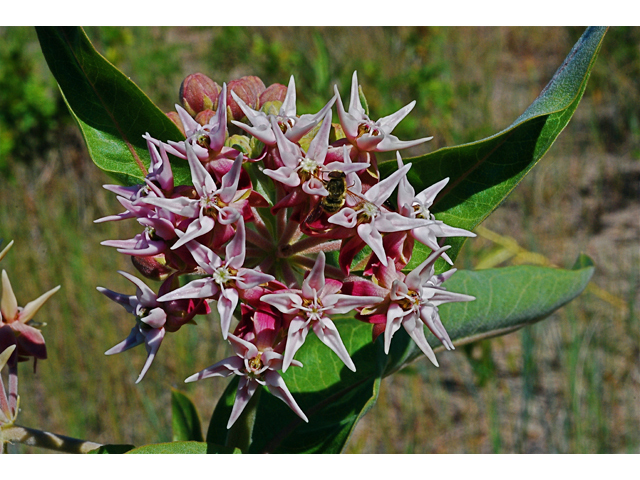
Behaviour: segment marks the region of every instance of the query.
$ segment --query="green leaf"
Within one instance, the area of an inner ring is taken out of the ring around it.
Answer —
[[[203,442],[188,441],[186,442],[176,442],[153,444],[142,446],[129,451],[128,454],[234,454],[241,453],[241,450]]]
[[[57,81],[66,102],[83,135],[92,159],[97,166],[124,184],[140,184],[147,173],[150,162],[146,141],[141,136],[147,132],[154,138],[179,141],[185,138],[172,121],[127,77],[96,51],[82,29],[78,27],[36,27],[42,50],[49,67]],[[173,158],[172,166],[176,185],[191,183],[188,162]]]
[[[96,449],[87,453],[91,454],[122,454],[126,453],[131,450],[135,449],[135,445],[116,444],[112,445],[103,445]]]
[[[595,268],[590,258],[585,255],[581,255],[571,270],[532,266],[517,266],[475,271],[458,271],[444,284],[449,291],[476,296],[476,301],[445,304],[439,307],[440,315],[455,345],[460,346],[484,339],[507,334],[525,326],[542,320],[577,296],[586,288]],[[403,352],[403,364],[423,355],[408,337],[409,348]],[[427,338],[432,347],[438,345],[437,339],[428,331]],[[389,364],[385,376],[403,366]]]
[[[296,357],[305,368],[290,367],[283,376],[289,389],[309,420],[307,425],[281,401],[271,395],[263,394],[258,405],[249,453],[269,452],[282,453],[338,453],[343,449],[357,422],[376,401],[382,377],[391,374],[422,354],[404,330],[400,329],[394,336],[389,355],[384,355],[382,337],[372,344],[370,325],[345,316],[334,318],[346,347],[357,367],[356,373],[349,371],[331,350],[319,341],[315,335],[310,335]],[[571,270],[529,266],[519,266],[473,272],[469,271],[458,271],[446,283],[448,290],[476,296],[476,301],[446,304],[440,307],[440,316],[454,343],[458,347],[478,340],[508,333],[524,326],[541,320],[580,294],[593,274],[594,268],[587,256],[582,256]],[[234,400],[237,383],[237,378],[228,386],[214,413],[206,440],[221,443],[227,442],[226,425]],[[438,340],[427,330],[427,339],[437,353],[443,350]]]
[[[205,440],[202,433],[201,422],[197,411],[191,400],[184,393],[172,388],[171,398],[173,441],[192,441],[201,442]]]
[[[548,84],[536,99],[514,123],[504,130],[486,139],[463,145],[444,148],[423,156],[404,160],[413,164],[408,176],[417,193],[448,176],[451,180],[438,196],[432,208],[436,218],[451,226],[472,230],[486,218],[511,192],[547,151],[570,120],[585,90],[589,76],[606,31],[605,27],[594,27],[586,30]],[[411,269],[420,264],[431,252],[428,248],[416,242],[413,256],[407,268]],[[447,253],[454,260],[466,238],[458,237],[447,240],[452,247]],[[397,163],[393,161],[380,164],[381,177],[386,177],[397,169]]]

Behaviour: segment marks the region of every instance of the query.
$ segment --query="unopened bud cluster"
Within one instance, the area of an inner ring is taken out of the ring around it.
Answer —
[[[174,332],[214,306],[219,314],[222,336],[232,344],[235,354],[193,375],[186,382],[214,376],[241,376],[228,428],[237,420],[258,387],[264,385],[303,419],[308,421],[278,372],[303,365],[294,358],[311,331],[339,357],[349,370],[357,370],[331,317],[355,311],[357,319],[373,324],[374,337],[384,334],[384,349],[388,353],[393,335],[402,325],[425,354],[438,365],[422,328],[426,325],[448,350],[454,347],[439,317],[438,307],[441,303],[474,300],[470,296],[446,291],[442,285],[456,269],[435,276],[434,265],[438,257],[452,263],[437,238],[475,234],[437,221],[429,210],[448,178],[417,194],[406,177],[411,165],[405,165],[397,152],[398,170],[381,181],[375,153],[400,150],[426,142],[429,138],[403,142],[390,133],[411,110],[415,102],[375,122],[370,119],[360,101],[357,77],[354,72],[348,111],[335,87],[335,95],[318,113],[297,115],[294,77],[287,86],[276,84],[266,87],[258,77],[244,77],[221,86],[201,73],[187,76],[180,89],[181,105],[170,116],[186,137],[181,141],[167,141],[145,134],[152,162],[144,184],[131,187],[108,185],[126,211],[96,221],[136,219],[142,231],[132,239],[102,242],[132,257],[138,270],[147,278],[163,281],[157,292],[131,274],[120,272],[137,287],[135,296],[98,288],[136,317],[130,336],[106,353],[118,353],[144,342],[149,355],[138,380],[142,379],[157,353],[166,332]],[[432,254],[415,270],[404,274],[416,240],[431,248]],[[189,163],[193,185],[175,185],[171,165],[185,160]],[[196,274],[197,278],[180,287],[179,276]],[[397,208],[390,208],[388,200],[397,189]],[[332,125],[332,109],[335,104],[339,123]]]

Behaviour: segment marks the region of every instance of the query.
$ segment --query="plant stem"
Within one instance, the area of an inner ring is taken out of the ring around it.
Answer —
[[[291,260],[296,262],[300,265],[308,269],[312,269],[315,264],[315,260],[309,257],[304,256],[300,255],[297,255],[291,258]],[[325,265],[325,273],[329,276],[336,279],[341,280],[345,279],[345,274],[340,269],[335,267],[331,265]]]
[[[290,264],[286,260],[281,263],[281,268],[285,282],[289,288],[299,288],[298,280],[297,279]]]
[[[17,362],[13,365],[9,364],[9,399],[8,397],[9,404],[9,408],[12,414],[15,415],[17,409],[18,395],[18,367]]]
[[[341,241],[339,240],[328,242],[326,238],[307,237],[291,245],[286,250],[289,256],[301,253],[316,253],[320,251],[330,251],[339,250]],[[323,244],[327,245],[320,248],[318,247]]]
[[[299,230],[298,231],[299,224],[296,222],[290,221],[286,223],[284,231],[278,240],[278,245],[280,246],[287,245],[289,242]]]
[[[251,208],[253,214],[254,220],[254,224],[259,233],[266,238],[270,238],[271,234],[268,229],[264,221],[255,207]]]
[[[86,453],[99,447],[103,444],[68,437],[17,425],[10,425],[2,428],[3,439],[6,441],[22,443],[28,445],[69,453]]]
[[[250,229],[246,229],[246,240],[251,243],[257,246],[263,250],[268,252],[274,249],[274,246],[270,240],[264,237],[255,231]]]

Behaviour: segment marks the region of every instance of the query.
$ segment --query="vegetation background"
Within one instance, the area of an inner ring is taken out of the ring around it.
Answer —
[[[440,354],[438,370],[423,358],[383,381],[379,402],[358,425],[346,450],[350,453],[487,453],[491,452],[636,453],[640,451],[640,324],[638,317],[640,264],[640,29],[618,27],[609,30],[583,99],[572,121],[548,154],[499,209],[477,231],[479,238],[468,241],[457,263],[458,268],[485,268],[517,263],[551,264],[569,268],[582,251],[593,257],[598,269],[587,292],[545,321],[509,335]],[[21,424],[103,443],[145,443],[171,440],[170,388],[185,390],[198,406],[205,425],[226,382],[220,378],[186,385],[181,380],[227,355],[214,319],[168,336],[144,382],[133,385],[146,356],[143,347],[109,358],[102,353],[123,339],[133,325],[129,314],[94,290],[97,285],[128,293],[133,288],[116,270],[135,271],[126,257],[98,243],[105,239],[130,238],[138,232],[136,222],[93,224],[94,219],[123,210],[113,195],[100,187],[112,181],[92,164],[42,56],[33,28],[0,27],[0,238],[16,243],[0,267],[7,270],[21,306],[59,283],[62,287],[35,319],[44,323],[49,359],[20,367]],[[165,111],[173,110],[182,78],[199,70],[220,83],[245,75],[258,75],[267,83],[287,83],[291,73],[296,77],[299,113],[314,113],[332,96],[334,83],[346,98],[352,72],[357,69],[373,118],[383,117],[415,99],[417,108],[394,131],[402,140],[434,135],[432,142],[408,153],[413,155],[486,137],[508,126],[538,95],[582,33],[583,28],[201,28],[95,27],[86,29],[97,49],[134,81]],[[20,445],[9,447],[12,452],[31,453],[36,451]]]

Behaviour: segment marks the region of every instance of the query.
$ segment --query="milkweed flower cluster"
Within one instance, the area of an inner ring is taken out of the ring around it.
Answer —
[[[0,315],[0,454],[3,453],[4,445],[7,441],[3,436],[3,430],[12,426],[17,417],[19,410],[18,381],[18,362],[23,362],[33,358],[35,371],[37,359],[47,359],[47,354],[44,337],[37,327],[44,324],[39,324],[34,321],[34,317],[47,300],[60,289],[59,285],[22,307],[19,305],[6,271],[2,269],[1,278]],[[5,248],[0,251],[0,261],[6,256],[14,243],[12,240]],[[5,388],[1,373],[6,365],[8,370],[8,389]]]
[[[294,358],[312,331],[352,372],[357,368],[340,336],[338,316],[355,310],[357,319],[373,324],[373,339],[384,332],[384,348],[387,353],[394,334],[402,325],[434,364],[438,364],[423,332],[426,325],[448,350],[454,347],[439,317],[438,306],[446,302],[469,301],[475,297],[449,292],[442,285],[455,270],[436,275],[433,267],[438,257],[452,263],[437,238],[475,235],[437,220],[428,210],[447,179],[417,194],[406,178],[411,165],[405,165],[397,152],[398,170],[381,181],[375,153],[399,150],[421,144],[431,138],[402,142],[391,132],[412,109],[415,102],[384,118],[372,122],[360,101],[357,74],[353,74],[348,111],[336,87],[334,97],[316,114],[297,115],[294,77],[287,85],[266,86],[256,77],[245,77],[220,86],[202,74],[187,76],[180,90],[181,104],[169,115],[186,137],[181,141],[167,141],[145,134],[151,162],[144,184],[128,187],[106,185],[126,210],[95,222],[135,219],[144,229],[132,239],[102,242],[133,258],[133,263],[146,278],[162,281],[157,293],[136,276],[119,272],[136,286],[136,295],[120,294],[99,286],[98,290],[121,305],[136,318],[129,337],[105,353],[114,354],[144,343],[149,355],[137,381],[141,381],[156,356],[166,333],[177,331],[197,315],[209,313],[212,305],[218,312],[223,338],[230,342],[235,354],[185,379],[189,382],[213,376],[241,376],[228,428],[235,423],[258,387],[265,386],[305,421],[309,421],[278,372],[304,365]],[[417,239],[433,252],[417,269],[404,274]],[[187,160],[193,185],[175,185],[171,165]],[[339,124],[332,124],[332,109],[336,105]],[[198,276],[187,283],[178,281],[185,275]],[[397,209],[389,206],[397,190]],[[364,272],[353,276],[351,270]]]

